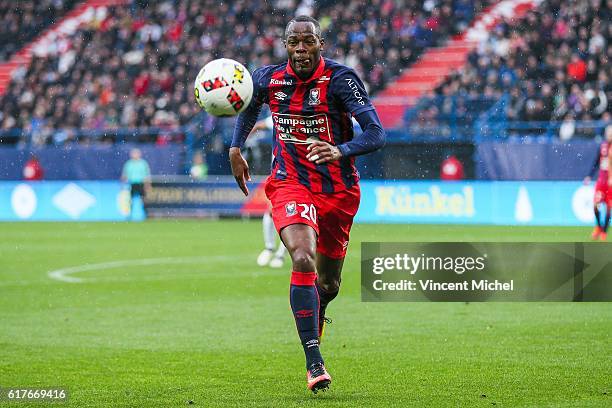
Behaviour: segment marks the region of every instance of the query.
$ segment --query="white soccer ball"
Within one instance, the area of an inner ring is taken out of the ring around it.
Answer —
[[[245,110],[251,100],[253,92],[253,85],[251,76],[247,69],[240,63],[231,59],[222,58],[211,61],[202,68],[198,74],[195,81],[194,88],[195,99],[200,107],[206,110],[209,114],[216,116],[234,116]]]

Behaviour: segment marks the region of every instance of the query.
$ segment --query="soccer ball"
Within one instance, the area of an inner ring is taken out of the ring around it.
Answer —
[[[231,59],[222,58],[214,60],[205,65],[198,74],[195,81],[194,88],[195,99],[200,107],[206,110],[209,114],[216,116],[231,116],[239,114],[247,107],[251,100],[253,92],[253,85],[251,76],[247,69],[240,63]]]

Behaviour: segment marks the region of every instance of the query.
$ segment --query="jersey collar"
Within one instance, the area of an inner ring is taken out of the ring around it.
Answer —
[[[296,78],[298,82],[302,82],[307,83],[319,78],[320,78],[323,73],[325,69],[325,62],[323,57],[321,56],[319,63],[317,67],[309,78],[305,80],[301,79],[294,71],[289,61],[287,61],[287,71],[288,73]]]

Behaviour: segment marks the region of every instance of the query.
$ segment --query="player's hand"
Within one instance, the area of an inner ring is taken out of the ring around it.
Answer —
[[[584,178],[583,182],[585,185],[589,185],[591,181],[591,177],[588,176]]]
[[[305,156],[308,160],[317,164],[321,164],[333,161],[339,160],[342,156],[342,154],[338,148],[326,142],[322,141],[315,141],[309,145],[307,149],[309,153]]]
[[[246,182],[251,180],[248,163],[247,162],[242,155],[238,147],[230,148],[229,155],[230,163],[232,170],[232,172],[238,185],[244,194],[248,197],[249,191]]]

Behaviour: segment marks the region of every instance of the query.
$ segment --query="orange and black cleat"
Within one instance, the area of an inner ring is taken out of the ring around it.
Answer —
[[[607,239],[607,232],[603,231],[601,231],[599,235],[599,239],[602,241],[606,241]]]
[[[591,235],[591,237],[593,240],[597,240],[603,232],[601,228],[602,227],[596,226],[593,231]]]
[[[307,372],[307,385],[309,390],[311,390],[315,395],[319,390],[326,391],[331,383],[331,376],[327,372],[323,363],[319,362],[311,365]]]

